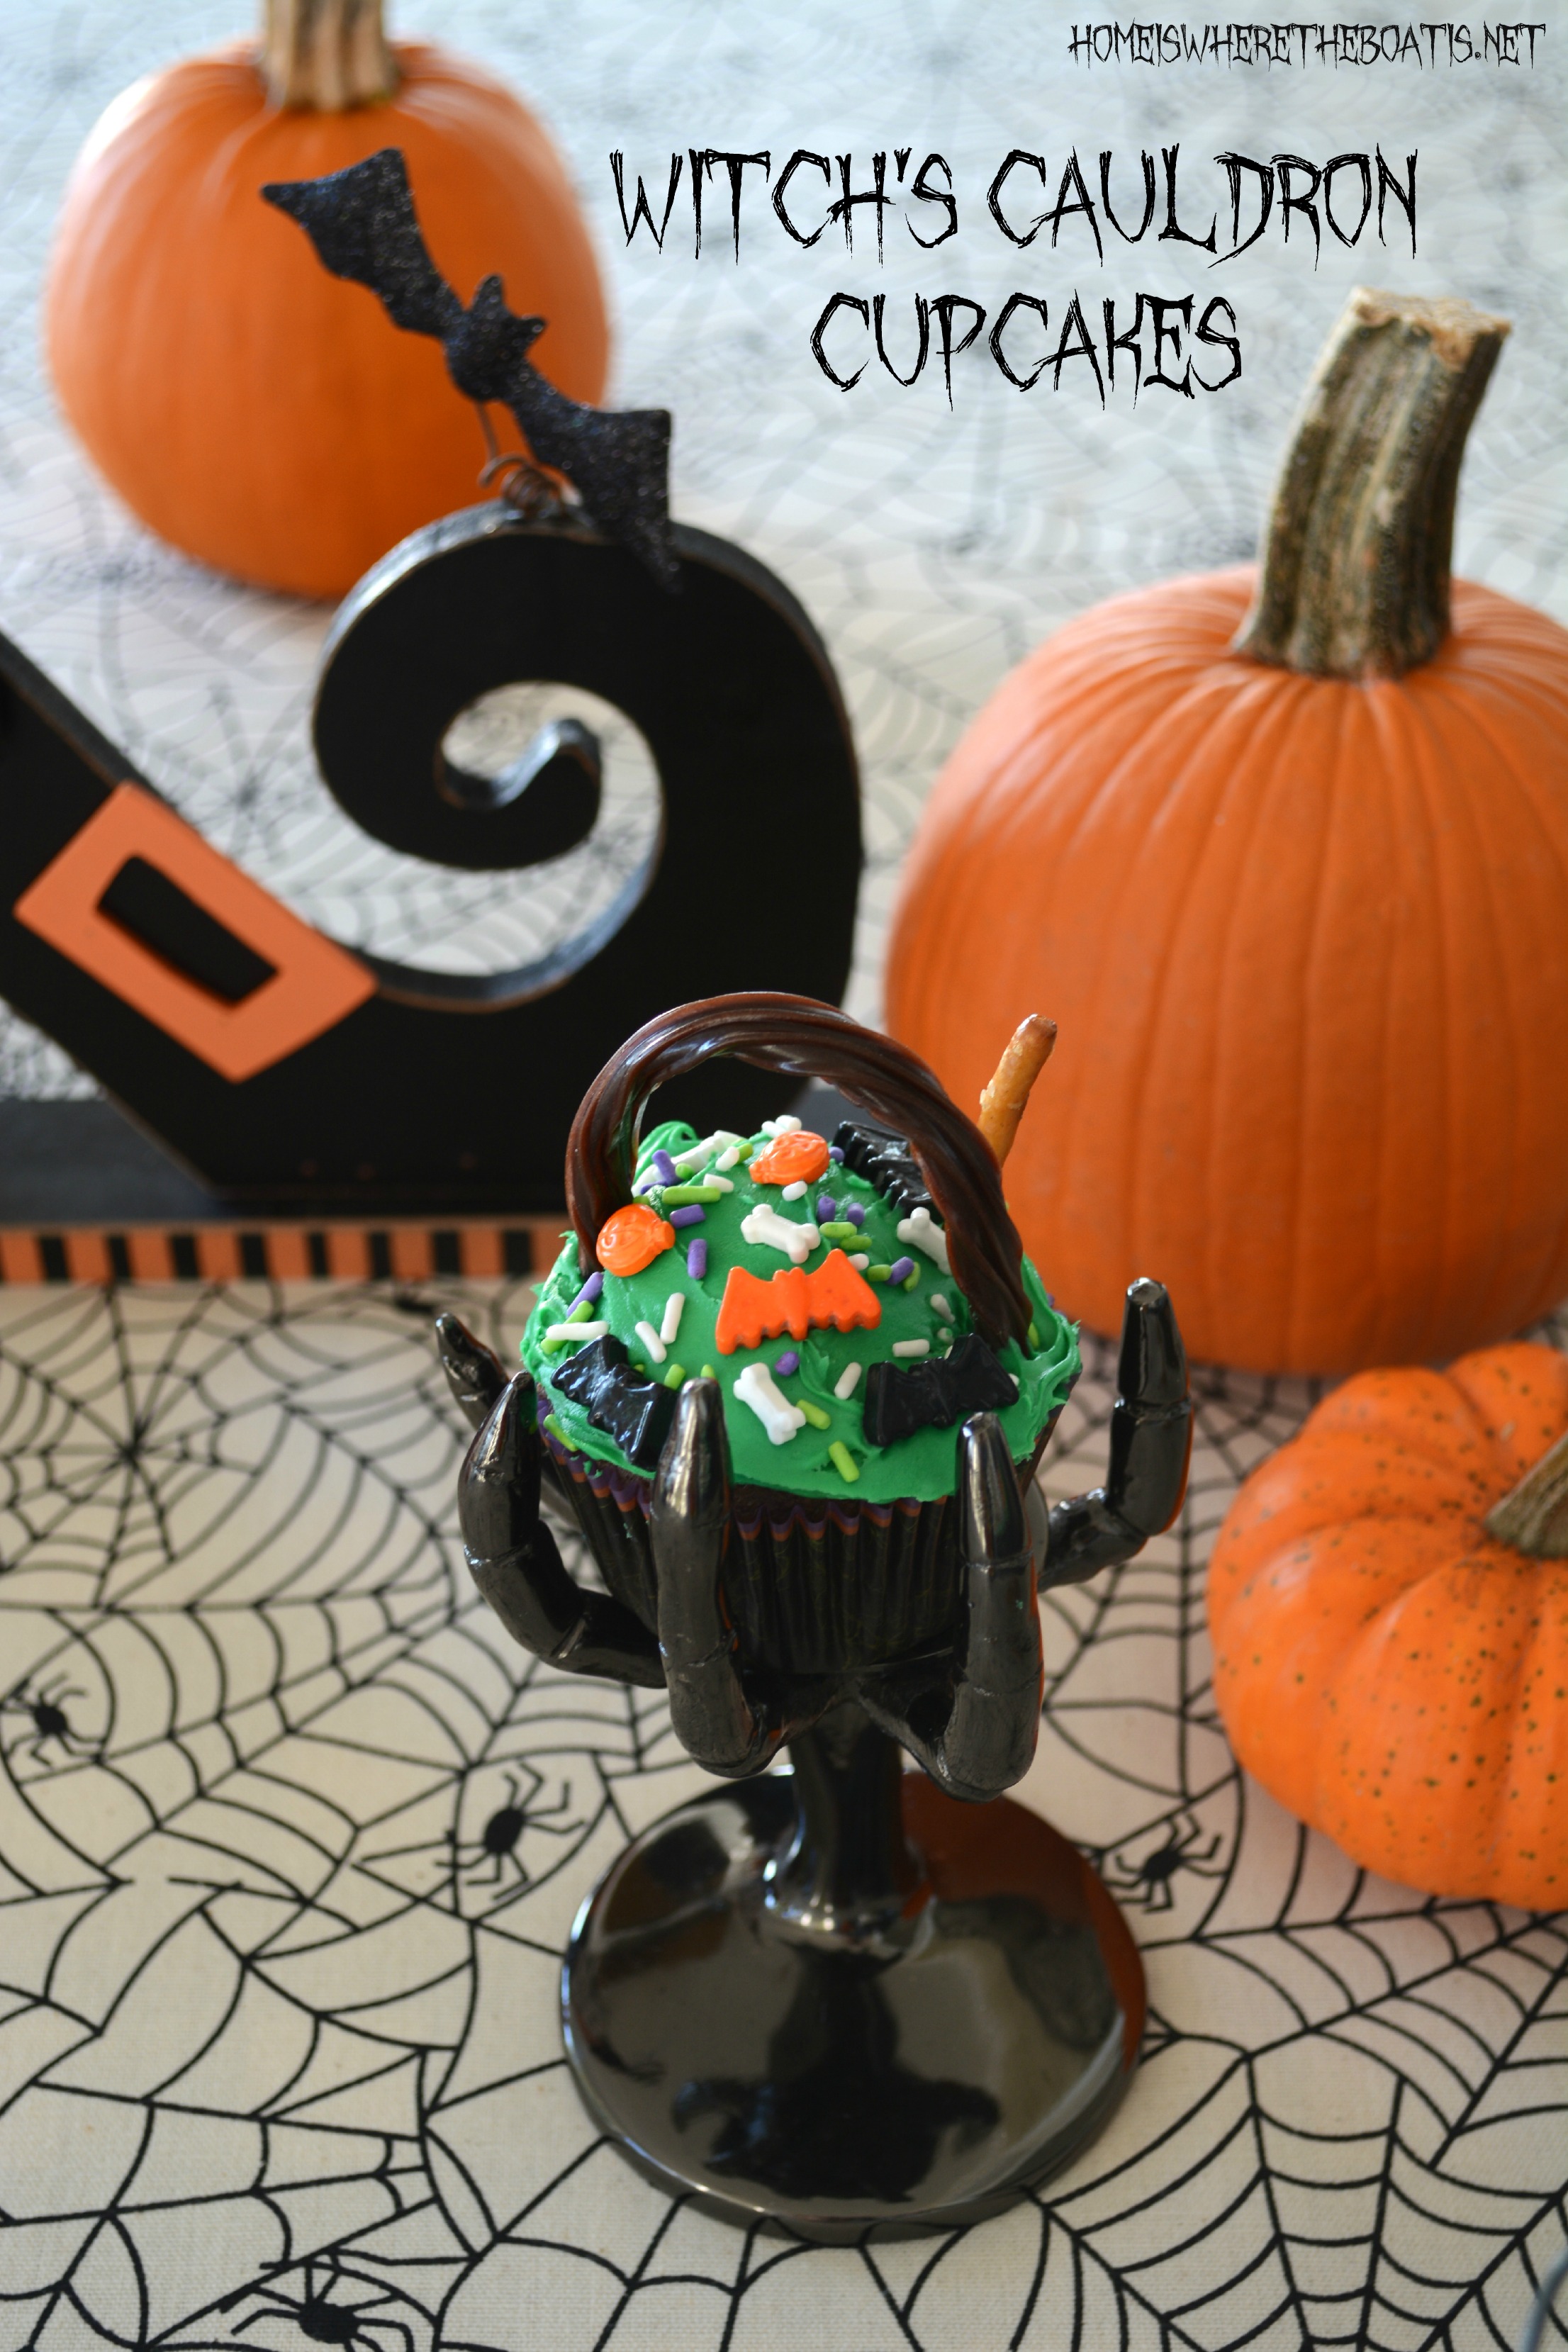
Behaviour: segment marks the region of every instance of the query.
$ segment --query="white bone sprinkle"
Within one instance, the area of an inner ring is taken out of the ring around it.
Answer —
[[[932,1218],[930,1210],[922,1204],[915,1209],[910,1216],[900,1220],[897,1226],[897,1236],[900,1241],[918,1248],[935,1262],[944,1274],[951,1274],[947,1239],[944,1233]]]
[[[789,1442],[805,1423],[806,1415],[781,1393],[764,1364],[755,1361],[749,1363],[734,1382],[733,1394],[757,1415],[772,1443],[776,1445]]]
[[[834,1388],[835,1396],[841,1401],[847,1401],[852,1394],[859,1380],[862,1368],[858,1362],[851,1361],[845,1368]]]
[[[763,1120],[761,1127],[761,1131],[771,1136],[779,1137],[800,1130],[803,1121],[797,1117],[786,1114],[774,1120]]]
[[[808,1187],[804,1180],[795,1180],[781,1188],[781,1198],[788,1202],[805,1197]]]
[[[667,1348],[677,1340],[686,1295],[683,1291],[676,1290],[671,1292],[666,1302],[660,1327],[659,1339]]]
[[[925,1356],[930,1351],[930,1341],[922,1337],[894,1342],[890,1350],[893,1356],[902,1358],[916,1358]]]
[[[768,1204],[760,1204],[742,1219],[742,1234],[748,1243],[773,1249],[788,1256],[794,1265],[802,1265],[820,1241],[820,1234],[815,1222],[797,1223],[786,1219]]]
[[[655,1363],[662,1363],[666,1357],[666,1348],[658,1334],[647,1321],[640,1320],[634,1326],[636,1334],[645,1346]]]
[[[951,1320],[952,1310],[943,1294],[936,1293],[930,1296],[929,1304],[933,1313],[945,1320]]]
[[[690,1173],[700,1168],[705,1160],[714,1154],[731,1150],[742,1139],[731,1130],[715,1130],[712,1134],[696,1142],[674,1157],[674,1163],[679,1172]],[[731,1159],[727,1164],[734,1164]]]
[[[543,1337],[546,1342],[571,1344],[597,1340],[606,1335],[609,1328],[606,1321],[586,1321],[575,1323],[563,1323],[547,1327]]]
[[[868,1266],[871,1261],[868,1253],[853,1253],[848,1259],[849,1265],[858,1272],[864,1272]]]

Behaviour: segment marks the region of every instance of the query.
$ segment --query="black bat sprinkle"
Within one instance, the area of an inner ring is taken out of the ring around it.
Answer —
[[[500,402],[510,408],[538,461],[568,477],[594,526],[637,556],[667,589],[679,583],[668,510],[668,413],[662,410],[605,412],[568,399],[532,367],[527,355],[546,322],[538,317],[519,317],[507,308],[500,277],[485,278],[467,310],[434,266],[417,221],[401,150],[388,147],[352,166],[317,179],[267,184],[259,194],[302,226],[328,271],[374,290],[398,328],[440,341],[451,378],[459,392],[475,403]]]

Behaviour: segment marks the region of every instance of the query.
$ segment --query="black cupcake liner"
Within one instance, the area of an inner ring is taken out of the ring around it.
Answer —
[[[724,1596],[744,1657],[758,1665],[800,1674],[849,1674],[950,1644],[961,1624],[965,1587],[952,1497],[888,1504],[801,1497],[783,1491],[739,1485],[731,1490],[731,1536],[724,1568]],[[563,1446],[550,1430],[541,1430],[564,1494],[608,1589],[652,1630],[657,1630],[657,1575],[649,1534],[652,1481]],[[1058,1416],[1053,1414],[1026,1465],[1017,1465],[1021,1490],[1026,1490]]]

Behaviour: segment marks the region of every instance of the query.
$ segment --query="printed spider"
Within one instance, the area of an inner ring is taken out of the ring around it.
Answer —
[[[52,1741],[68,1760],[96,1754],[99,1744],[74,1730],[65,1710],[65,1700],[85,1698],[88,1695],[79,1686],[67,1685],[63,1670],[28,1696],[26,1676],[0,1704],[0,1713],[26,1714],[32,1721],[32,1738],[25,1736],[16,1743],[13,1752],[24,1750],[41,1767],[49,1769],[49,1759],[43,1754],[45,1744]]]
[[[247,2288],[226,2300],[225,2310],[245,2298],[258,2297],[256,2308],[233,2324],[233,2333],[237,2336],[261,2321],[286,2320],[310,2343],[344,2348],[346,2352],[394,2352],[395,2340],[400,2352],[416,2352],[414,2333],[406,2322],[393,2316],[374,2316],[380,2305],[404,2300],[395,2290],[383,2288],[375,2279],[342,2271],[334,2257],[328,2257],[319,2288],[317,2263],[309,2260],[303,2266],[303,2292],[296,2295],[282,2291],[276,2281]],[[331,2290],[346,2282],[374,2290],[353,2300],[333,2300]]]
[[[1142,1906],[1147,1912],[1169,1912],[1175,1902],[1171,1881],[1184,1868],[1203,1878],[1218,1874],[1202,1866],[1214,1859],[1223,1841],[1217,1831],[1199,1851],[1202,1829],[1191,1812],[1183,1812],[1169,1823],[1165,1843],[1149,1851],[1135,1864],[1124,1853],[1117,1853],[1110,1859],[1109,1874],[1117,1890],[1143,1897]]]
[[[461,1841],[452,1832],[454,1876],[462,1875],[466,1884],[501,1886],[509,1863],[517,1871],[518,1893],[533,1883],[518,1848],[525,1831],[536,1828],[554,1836],[572,1835],[581,1824],[575,1821],[559,1822],[555,1818],[569,1810],[572,1793],[570,1782],[563,1782],[557,1802],[532,1811],[532,1801],[546,1784],[539,1773],[524,1764],[521,1769],[531,1784],[526,1796],[521,1793],[518,1770],[507,1770],[507,1801],[489,1815],[478,1840]]]

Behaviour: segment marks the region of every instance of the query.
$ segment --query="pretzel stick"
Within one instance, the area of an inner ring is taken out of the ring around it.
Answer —
[[[1032,1013],[1021,1023],[1005,1047],[994,1076],[982,1092],[977,1126],[999,1163],[1005,1161],[1034,1085],[1052,1051],[1057,1037],[1057,1024]]]

